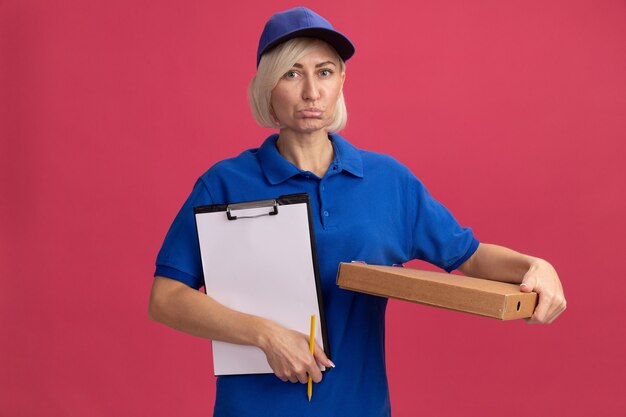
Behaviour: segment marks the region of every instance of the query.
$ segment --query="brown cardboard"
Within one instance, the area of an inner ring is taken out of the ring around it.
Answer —
[[[371,265],[359,263],[341,263],[338,272],[337,283],[341,288],[379,296],[393,298],[464,312],[505,320],[531,317],[537,303],[537,293],[520,293],[519,285],[483,279],[408,268]]]

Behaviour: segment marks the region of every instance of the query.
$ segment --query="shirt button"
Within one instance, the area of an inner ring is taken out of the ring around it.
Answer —
[[[323,184],[321,187],[322,192],[323,191],[325,191],[325,187]]]
[[[329,216],[329,213],[326,209],[323,213],[324,216],[327,217]]]

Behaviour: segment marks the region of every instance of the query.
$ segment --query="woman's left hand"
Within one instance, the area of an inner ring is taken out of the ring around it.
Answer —
[[[532,317],[526,320],[530,323],[551,323],[566,309],[566,303],[561,282],[556,271],[550,263],[540,258],[525,255],[505,247],[481,242],[473,255],[458,268],[464,275],[504,282],[515,283],[520,283],[520,291],[528,293],[534,291],[539,295],[539,302]]]
[[[566,308],[566,302],[560,280],[556,271],[550,263],[542,259],[536,258],[532,265],[523,278],[520,288],[521,292],[537,292],[539,299],[538,304],[532,317],[526,320],[529,323],[533,323],[548,324],[555,320]]]

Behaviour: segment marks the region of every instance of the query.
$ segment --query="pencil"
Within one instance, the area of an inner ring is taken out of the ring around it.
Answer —
[[[309,345],[311,354],[313,355],[314,353],[315,339],[315,322],[316,316],[312,314],[311,318],[310,335]],[[312,395],[312,379],[310,375],[309,375],[308,379],[307,392],[309,401],[311,401]]]

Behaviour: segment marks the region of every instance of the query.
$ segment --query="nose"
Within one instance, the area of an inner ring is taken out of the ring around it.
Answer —
[[[320,87],[317,81],[314,77],[307,77],[304,83],[302,93],[302,98],[305,100],[309,100],[313,101],[320,98]]]

